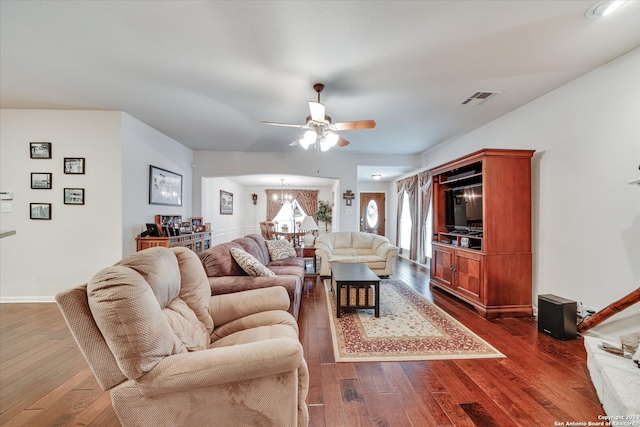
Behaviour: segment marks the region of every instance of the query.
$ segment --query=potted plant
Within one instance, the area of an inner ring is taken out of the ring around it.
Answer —
[[[332,208],[330,202],[326,201],[318,200],[318,209],[315,213],[317,220],[325,223],[325,232],[328,232],[328,226],[332,220]]]

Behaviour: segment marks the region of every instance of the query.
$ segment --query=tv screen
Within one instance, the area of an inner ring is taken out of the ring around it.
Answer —
[[[445,190],[445,224],[447,228],[459,230],[482,230],[483,208],[483,203],[482,184],[473,184],[471,185]]]

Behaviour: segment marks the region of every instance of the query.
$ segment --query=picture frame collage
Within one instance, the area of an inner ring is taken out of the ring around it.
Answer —
[[[200,233],[207,231],[207,229],[202,217],[192,217],[187,221],[183,221],[181,215],[167,215],[157,214],[155,217],[155,223],[159,231],[160,237],[169,237],[178,236],[182,234]]]
[[[30,188],[33,190],[53,190],[53,172],[47,171],[30,172]],[[86,158],[82,157],[63,157],[63,173],[66,175],[85,175]],[[30,158],[37,160],[52,160],[52,142],[29,142]],[[30,219],[35,220],[52,220],[52,203],[46,202],[30,202]],[[71,187],[65,187],[63,190],[63,203],[66,205],[85,205],[85,188]]]

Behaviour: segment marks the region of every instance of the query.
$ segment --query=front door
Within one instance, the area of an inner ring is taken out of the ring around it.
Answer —
[[[385,235],[385,193],[364,193],[360,192],[360,230],[368,233],[377,234],[383,236]]]

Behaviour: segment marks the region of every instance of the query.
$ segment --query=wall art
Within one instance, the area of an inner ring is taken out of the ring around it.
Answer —
[[[64,157],[64,174],[85,174],[85,158],[68,158]]]
[[[233,215],[233,194],[222,190],[220,190],[220,214],[225,215]]]
[[[31,189],[52,189],[52,173],[42,172],[31,172]]]
[[[182,206],[182,175],[151,165],[149,175],[149,203],[157,205]]]
[[[52,159],[52,144],[49,142],[30,142],[30,158],[35,159]]]
[[[64,204],[73,205],[84,205],[85,195],[85,188],[64,188]]]
[[[37,220],[51,220],[51,203],[30,203],[30,219]]]

